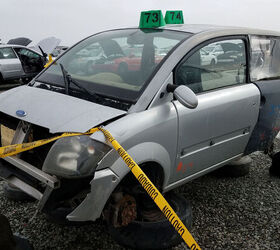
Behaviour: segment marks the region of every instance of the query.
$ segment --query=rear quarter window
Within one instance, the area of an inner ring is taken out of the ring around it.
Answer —
[[[276,79],[280,79],[280,37],[256,36],[251,36],[250,39],[251,49],[250,54],[251,52],[250,69],[250,76],[252,81],[267,80]]]
[[[0,59],[10,59],[17,58],[15,54],[11,48],[1,48],[0,51]]]

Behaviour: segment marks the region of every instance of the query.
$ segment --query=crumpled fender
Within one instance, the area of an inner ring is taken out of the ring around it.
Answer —
[[[110,153],[101,161],[97,168],[102,168],[106,166],[112,159],[116,159],[114,163],[108,168],[102,169],[95,172],[95,176],[91,183],[91,191],[80,205],[71,213],[66,217],[71,221],[87,221],[91,220],[94,221],[101,216],[104,207],[111,194],[125,176],[129,173],[130,169],[126,165],[122,159],[117,155],[116,151],[110,151]],[[136,145],[127,151],[130,156],[140,165],[145,162],[149,162],[153,161],[161,165],[163,169],[165,178],[164,179],[164,184],[169,178],[170,172],[169,168],[170,164],[170,159],[167,151],[161,145],[151,142],[147,142]]]

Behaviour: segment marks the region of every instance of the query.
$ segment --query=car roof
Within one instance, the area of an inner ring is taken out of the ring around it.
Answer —
[[[8,44],[0,44],[0,48],[11,48],[9,47],[16,48],[24,48],[30,50],[35,53],[39,55],[43,55],[42,54],[35,50],[29,47],[24,46],[20,45]]]
[[[235,34],[239,33],[241,35],[247,34],[252,35],[259,35],[276,36],[280,36],[280,32],[275,31],[258,29],[243,27],[222,26],[205,24],[171,24],[161,27],[157,29],[162,29],[180,31],[196,34],[203,32],[216,32],[220,34],[223,30],[225,34],[229,34],[231,33]]]
[[[19,48],[17,47],[22,48],[27,48],[27,47],[20,45],[6,44],[0,44],[0,48],[12,47],[16,47]]]

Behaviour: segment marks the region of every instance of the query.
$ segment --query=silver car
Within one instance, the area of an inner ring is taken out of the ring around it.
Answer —
[[[51,53],[54,49],[60,42],[60,39],[53,37],[49,37],[41,40],[33,47],[34,49],[27,47],[32,41],[27,38],[19,38],[11,39],[8,43],[4,45],[0,44],[0,84],[7,80],[14,80],[21,79],[25,82],[28,82],[42,70],[47,61],[47,55]]]
[[[28,48],[24,46],[6,44],[8,45],[0,45],[0,81],[1,83],[6,80],[11,80],[18,79],[22,78],[23,80],[27,79],[27,80],[32,78],[36,75],[43,69],[46,62],[46,58],[35,51]]]
[[[280,126],[279,112],[280,98],[280,33],[253,29],[220,27],[201,25],[166,25],[165,27],[146,30],[135,28],[107,31],[88,37],[68,50],[26,86],[18,87],[0,94],[1,145],[28,142],[49,137],[66,132],[85,132],[93,127],[102,126],[110,132],[147,174],[158,188],[165,194],[174,189],[255,151],[269,151]],[[55,142],[15,156],[1,159],[1,176],[13,185],[39,201],[39,209],[51,216],[73,222],[94,221],[101,217],[107,220],[114,238],[126,245],[145,248],[150,240],[148,247],[161,248],[174,244],[172,228],[167,230],[169,223],[162,219],[161,215],[117,153],[100,131],[89,136],[85,135],[60,139]],[[238,57],[234,60],[211,65],[204,65],[201,60],[201,50],[218,43],[239,45]],[[81,71],[73,68],[77,55],[82,56],[90,47],[100,46],[108,60],[101,55],[92,66],[93,71]],[[189,228],[192,214],[184,208],[189,205],[171,194],[170,203]],[[143,46],[141,55],[129,59],[124,52],[124,48]],[[161,57],[155,53],[155,48],[167,50]],[[127,67],[119,72],[120,65],[125,62]]]

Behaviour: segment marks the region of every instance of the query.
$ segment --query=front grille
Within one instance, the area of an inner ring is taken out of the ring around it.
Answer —
[[[14,137],[16,129],[18,125],[21,120],[16,118],[12,117],[0,112],[0,133],[1,141],[0,139],[1,146],[11,145],[13,137]],[[43,164],[46,157],[50,149],[54,142],[50,143],[33,149],[20,154],[19,158],[40,169],[42,169]],[[28,134],[24,140],[24,142],[30,142],[42,139],[52,138],[54,135],[49,133],[48,129],[32,124],[30,130]]]

